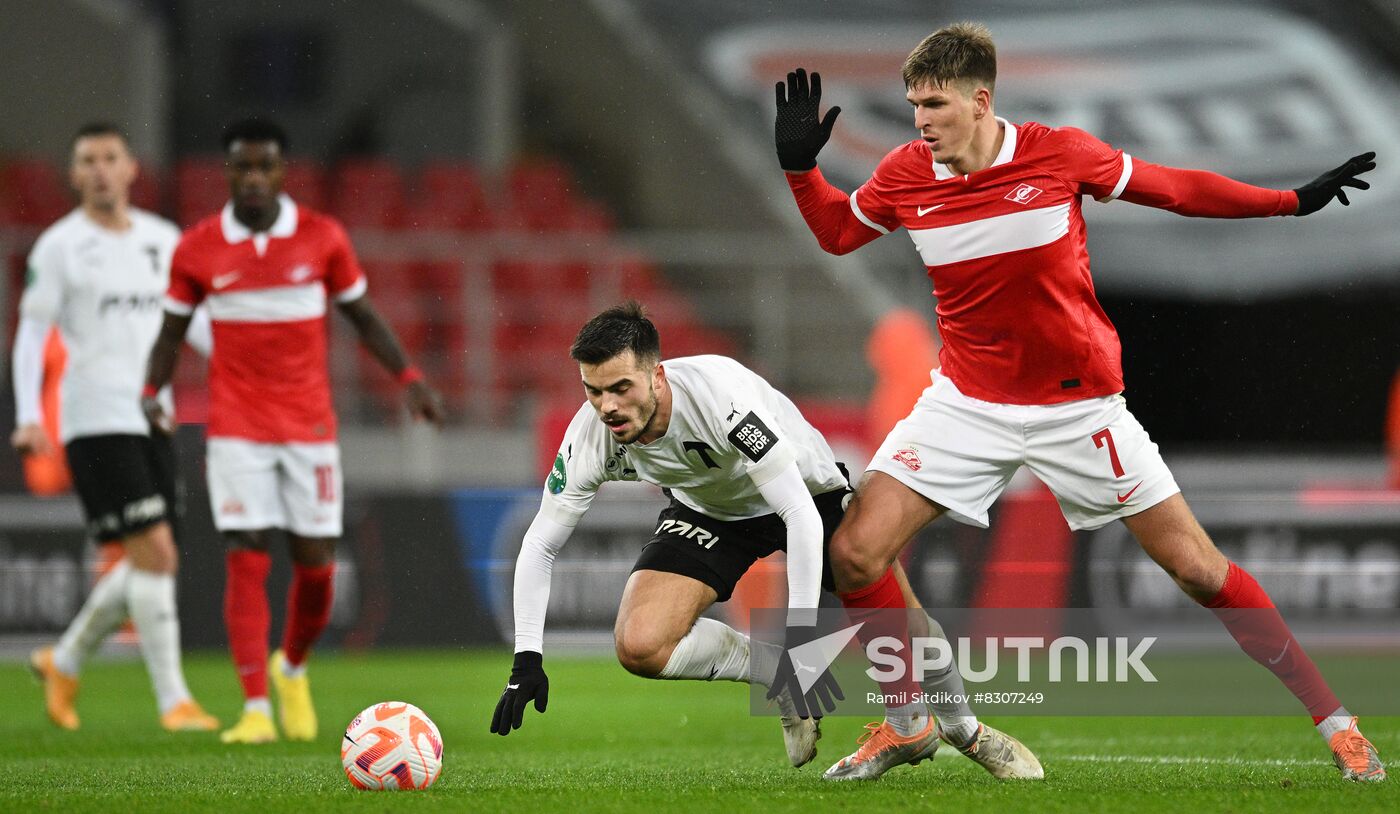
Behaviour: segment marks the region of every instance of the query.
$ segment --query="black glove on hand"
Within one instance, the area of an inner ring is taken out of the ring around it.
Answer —
[[[1342,205],[1350,205],[1344,187],[1351,187],[1362,190],[1369,189],[1370,184],[1358,178],[1360,174],[1373,170],[1376,166],[1374,152],[1368,152],[1354,157],[1339,167],[1323,174],[1313,181],[1295,190],[1299,203],[1296,216],[1304,216],[1320,210],[1334,198],[1340,201]]]
[[[524,711],[530,700],[534,700],[537,712],[545,713],[548,697],[548,679],[542,668],[542,654],[529,651],[523,651],[515,654],[513,667],[509,681],[499,700],[494,712],[490,732],[505,736],[522,725]]]
[[[840,112],[840,107],[832,107],[823,119],[817,120],[821,93],[820,74],[811,73],[809,88],[807,71],[799,68],[787,75],[786,87],[782,82],[776,83],[775,143],[780,165],[784,170],[805,171],[815,167],[817,154],[828,141],[835,121]]]
[[[821,717],[827,712],[835,712],[836,701],[844,700],[844,694],[829,669],[830,664],[818,663],[806,664],[813,659],[793,658],[792,650],[819,638],[816,626],[789,626],[786,631],[786,642],[784,651],[780,659],[775,679],[766,696],[769,701],[775,699],[785,690],[790,692],[799,717],[804,719]],[[810,689],[804,693],[800,681],[801,677],[814,678],[810,683]]]

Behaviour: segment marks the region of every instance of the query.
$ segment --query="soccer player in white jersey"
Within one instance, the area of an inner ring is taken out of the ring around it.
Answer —
[[[1349,205],[1346,188],[1369,188],[1358,176],[1374,167],[1374,153],[1363,154],[1295,190],[1264,189],[1208,172],[1163,167],[1129,155],[1076,128],[1009,122],[993,115],[996,50],[986,27],[962,22],[931,34],[909,54],[902,72],[919,137],[889,152],[866,183],[849,196],[823,180],[815,158],[831,133],[839,107],[819,119],[820,77],[797,70],[777,86],[776,147],[801,214],[825,250],[844,254],[902,226],[909,231],[933,281],[943,346],[931,386],[876,453],[830,546],[836,584],[847,610],[901,607],[903,599],[884,572],[917,531],[941,515],[985,528],[988,508],[1020,466],[1027,466],[1050,487],[1072,529],[1094,529],[1120,518],[1147,552],[1194,600],[1212,610],[1247,654],[1276,675],[1308,711],[1346,780],[1379,781],[1386,776],[1380,759],[1253,577],[1223,556],[1197,522],[1148,434],[1125,407],[1118,335],[1094,296],[1081,207],[1083,195],[1105,202],[1117,199],[1196,217],[1240,218],[1311,214],[1335,199]],[[920,709],[887,709],[886,720],[859,750],[827,771],[831,779],[872,778],[920,753],[933,727]]]
[[[209,731],[219,726],[191,696],[182,672],[175,586],[177,555],[171,524],[177,505],[174,449],[169,437],[152,437],[139,405],[146,356],[161,325],[161,306],[179,230],[166,220],[128,205],[128,192],[139,170],[123,134],[115,125],[95,122],[78,130],[71,147],[70,179],[81,205],[47,229],[32,249],[12,359],[17,421],[11,441],[19,453],[45,453],[50,446],[40,416],[44,342],[56,323],[69,353],[61,388],[61,438],[92,539],[122,542],[126,557],[95,584],[84,605],[56,646],[34,650],[29,663],[44,685],[47,714],[57,726],[74,731],[80,726],[75,704],[83,661],[128,618],[133,621],[158,703],[161,726],[172,731]]]
[[[571,349],[588,398],[570,423],[545,486],[541,506],[523,540],[514,578],[515,663],[493,716],[491,731],[504,735],[520,725],[529,702],[545,711],[549,684],[542,666],[542,643],[553,561],[605,481],[643,481],[666,488],[671,499],[625,586],[614,630],[618,661],[631,673],[650,678],[759,682],[778,703],[789,760],[798,768],[815,757],[821,711],[833,708],[820,683],[804,694],[789,670],[779,669],[786,656],[782,647],[758,641],[701,614],[715,602],[728,601],[737,582],[755,561],[781,549],[787,552],[788,638],[812,635],[821,586],[830,579],[823,566],[825,544],[841,517],[850,492],[847,477],[824,439],[783,394],[736,361],[717,355],[661,360],[659,333],[635,301],[601,312],[581,329]],[[988,747],[973,759],[998,778],[1037,778],[1043,775],[1036,757],[1014,738],[986,727]],[[930,695],[964,696],[958,670],[953,665],[924,681]],[[973,733],[980,725],[965,704],[947,704],[937,709],[948,724]],[[907,608],[920,607],[898,565],[890,573],[902,588]],[[942,636],[937,622],[919,612],[914,621],[921,635]],[[918,760],[933,756],[937,741]]]

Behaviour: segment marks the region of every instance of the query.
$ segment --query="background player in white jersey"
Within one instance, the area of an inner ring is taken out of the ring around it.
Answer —
[[[932,385],[877,452],[830,547],[837,586],[847,611],[899,607],[903,599],[883,572],[919,529],[943,514],[985,528],[988,509],[1020,467],[1026,466],[1051,488],[1071,529],[1095,529],[1121,519],[1143,548],[1193,600],[1212,610],[1244,651],[1276,676],[1308,711],[1347,780],[1380,781],[1387,775],[1377,755],[1254,577],[1222,554],[1195,519],[1153,441],[1125,406],[1119,337],[1093,292],[1082,207],[1087,196],[1105,202],[1117,199],[1195,217],[1236,218],[1312,214],[1336,199],[1348,205],[1347,188],[1370,188],[1359,176],[1375,167],[1375,153],[1364,153],[1294,190],[1255,187],[1217,174],[1157,165],[1116,149],[1081,129],[1003,120],[993,113],[997,50],[986,27],[962,22],[928,35],[908,56],[901,71],[919,137],[888,152],[867,182],[849,196],[823,180],[815,159],[831,132],[839,107],[819,121],[820,77],[798,70],[777,86],[775,136],[778,158],[803,216],[824,250],[846,253],[902,226],[909,231],[933,281],[943,345]],[[918,711],[888,709],[885,723],[859,750],[827,771],[832,779],[873,778],[919,752]]]
[[[161,325],[160,303],[168,281],[170,260],[180,232],[172,223],[128,205],[128,192],[139,170],[123,134],[114,124],[96,122],[78,130],[71,147],[70,179],[81,205],[47,229],[32,249],[12,358],[17,422],[11,441],[20,454],[46,452],[49,443],[39,418],[43,344],[56,323],[70,355],[61,386],[61,436],[92,539],[122,542],[126,558],[100,579],[57,645],[33,651],[30,665],[44,685],[48,715],[57,726],[74,731],[80,725],[75,706],[81,663],[129,617],[133,621],[158,702],[161,726],[169,730],[213,730],[219,724],[193,700],[182,673],[175,585],[177,554],[171,524],[176,511],[177,476],[171,439],[151,436],[139,406],[145,359]]]
[[[606,481],[642,481],[665,487],[671,499],[626,583],[615,626],[616,653],[621,664],[639,677],[759,682],[779,704],[789,760],[800,767],[815,757],[821,710],[831,711],[831,685],[819,683],[804,694],[784,665],[784,647],[758,641],[701,614],[715,602],[728,601],[737,582],[755,561],[781,549],[787,552],[789,647],[812,634],[822,582],[831,587],[822,552],[850,496],[848,480],[826,442],[784,395],[737,361],[716,355],[661,360],[659,334],[634,301],[602,312],[582,328],[569,352],[578,363],[588,400],[571,421],[545,486],[541,507],[524,538],[514,577],[516,648],[514,669],[494,713],[491,730],[503,735],[520,726],[528,702],[545,711],[549,684],[542,667],[542,642],[553,560]],[[1039,761],[1018,741],[984,726],[990,746],[974,759],[999,778],[1040,777]],[[951,667],[925,682],[930,693],[964,694],[957,668]],[[976,732],[980,725],[964,704],[939,707],[948,725]],[[897,564],[894,573],[911,608],[920,607]],[[942,635],[935,621],[916,613],[931,635]],[[935,740],[921,759],[933,756]]]

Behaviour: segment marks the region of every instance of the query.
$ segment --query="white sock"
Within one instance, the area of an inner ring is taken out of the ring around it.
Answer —
[[[915,702],[898,707],[886,708],[886,720],[900,737],[910,737],[920,733],[928,726],[929,710],[923,703]]]
[[[1333,735],[1349,728],[1353,716],[1344,707],[1340,707],[1316,725],[1317,730],[1325,740],[1330,741]]]
[[[702,617],[698,619],[690,631],[677,645],[658,678],[676,680],[685,679],[708,680],[750,681],[750,638],[718,621]]]
[[[72,621],[54,649],[54,664],[62,673],[77,677],[83,663],[111,633],[118,629],[127,617],[127,584],[131,569],[129,563],[124,559],[96,582],[76,617]]]
[[[160,712],[165,713],[177,704],[191,697],[181,667],[179,622],[175,603],[175,582],[173,574],[164,574],[132,569],[127,585],[127,603],[138,634],[141,649],[155,692]]]
[[[280,662],[280,670],[283,676],[289,679],[295,679],[300,677],[306,673],[306,665],[304,662],[300,665],[294,666],[284,658]]]
[[[244,708],[244,712],[260,712],[269,717],[273,714],[270,702],[266,696],[261,697],[249,698],[245,701]]]
[[[962,677],[955,663],[951,662],[939,673],[926,672],[921,687],[929,696],[929,705],[938,719],[943,740],[956,746],[966,745],[975,735],[978,727],[978,721],[965,700],[954,700],[965,696],[965,692]],[[929,637],[947,640],[945,632],[937,621],[925,614]]]

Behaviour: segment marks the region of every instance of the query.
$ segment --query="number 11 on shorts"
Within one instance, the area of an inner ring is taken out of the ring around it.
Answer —
[[[1124,476],[1125,472],[1121,465],[1110,429],[1106,428],[1093,434],[1092,437],[1096,448],[1103,448],[1106,443],[1113,472],[1115,476],[1120,478]]]
[[[335,499],[335,469],[333,465],[325,464],[314,467],[318,502],[323,503],[332,503]]]

